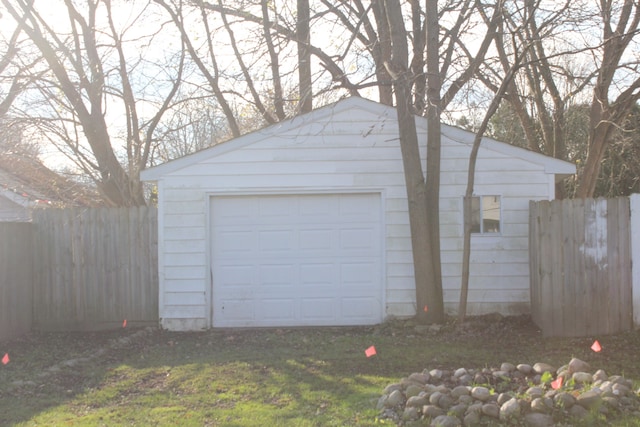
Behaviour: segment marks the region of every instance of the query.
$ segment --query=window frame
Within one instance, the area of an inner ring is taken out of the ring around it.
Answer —
[[[478,211],[479,217],[479,223],[480,231],[472,231],[471,236],[483,236],[487,237],[494,236],[501,236],[503,232],[504,221],[503,220],[503,205],[502,201],[503,197],[501,194],[474,194],[472,197],[472,209],[473,207],[473,201],[478,199],[479,207]],[[499,206],[498,229],[499,231],[485,231],[484,204],[484,197],[490,197],[497,198]],[[463,213],[463,228],[464,226],[464,211]],[[473,217],[472,219],[472,228],[473,226]]]

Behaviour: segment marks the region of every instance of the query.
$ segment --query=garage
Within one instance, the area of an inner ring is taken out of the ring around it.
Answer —
[[[211,197],[210,201],[212,292],[212,326],[219,327],[367,325],[381,323],[383,315],[383,250],[381,193],[343,193],[330,194],[223,195]]]

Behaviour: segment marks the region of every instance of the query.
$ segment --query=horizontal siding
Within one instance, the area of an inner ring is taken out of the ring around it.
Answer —
[[[404,176],[394,117],[373,117],[367,112],[356,110],[346,116],[328,117],[321,122],[295,127],[273,137],[276,128],[257,135],[253,143],[215,156],[168,174],[163,180],[163,216],[164,310],[162,316],[166,319],[198,319],[208,325],[209,272],[208,252],[208,199],[213,194],[289,191],[294,193],[323,190],[337,191],[384,191],[387,315],[412,315],[415,309],[412,255]],[[469,313],[494,307],[504,311],[521,310],[528,305],[528,200],[548,199],[549,181],[541,165],[482,148],[479,154],[475,194],[502,195],[502,234],[495,236],[473,236],[472,243]],[[462,198],[466,189],[469,145],[444,136],[442,150],[441,227],[443,274],[446,303],[452,308],[457,301],[460,284],[462,241]]]

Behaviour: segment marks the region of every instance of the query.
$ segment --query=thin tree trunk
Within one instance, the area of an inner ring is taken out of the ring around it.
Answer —
[[[306,113],[312,111],[312,87],[311,68],[310,37],[310,22],[309,0],[297,0],[297,21],[296,25],[298,54],[299,80],[299,91],[300,95],[299,106],[300,113]]]
[[[424,321],[431,323],[444,321],[444,308],[441,271],[440,230],[440,186],[441,142],[441,83],[439,59],[439,31],[438,0],[426,0],[426,41],[427,93],[427,119],[428,123],[427,138],[426,183],[426,208],[429,233],[425,238],[429,241],[431,261],[425,266],[430,269],[428,273],[431,283],[425,285],[428,291],[429,306],[423,309]]]

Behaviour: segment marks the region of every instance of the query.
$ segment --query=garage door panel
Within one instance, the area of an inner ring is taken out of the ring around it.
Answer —
[[[265,298],[260,303],[258,311],[261,315],[260,318],[270,321],[278,320],[279,321],[285,320],[293,321],[295,318],[295,301],[292,299],[280,299],[272,298],[274,299]]]
[[[300,230],[298,237],[298,247],[300,251],[311,250],[331,250],[334,245],[334,230],[328,229],[314,229]]]
[[[253,301],[245,299],[226,299],[219,306],[213,308],[219,310],[220,314],[227,318],[229,322],[237,324],[242,321],[246,325],[254,323],[256,319]]]
[[[290,286],[295,279],[296,273],[296,267],[292,264],[267,264],[265,265],[260,265],[259,270],[259,279],[261,284],[269,286]]]
[[[340,249],[344,249],[348,250],[353,249],[367,249],[372,248],[375,229],[369,228],[351,229],[346,229],[340,230]],[[376,238],[380,235],[376,233]]]
[[[262,255],[268,255],[272,252],[287,252],[292,250],[293,243],[295,242],[294,232],[290,230],[283,229],[279,230],[266,230],[258,232],[259,249]]]
[[[350,297],[350,298],[341,298],[341,309],[343,318],[351,320],[352,324],[361,324],[371,320],[372,310],[378,306],[378,301],[372,298]]]
[[[382,236],[380,194],[323,194],[318,195],[246,196],[213,197],[211,201],[211,230],[213,325],[220,327],[245,326],[349,325],[380,323],[382,319]],[[233,209],[248,210],[234,216]],[[351,307],[354,303],[362,306]]]
[[[225,253],[236,252],[252,253],[256,245],[255,233],[244,230],[227,230],[225,231],[220,231],[215,234],[213,238],[215,243],[221,247],[225,247]]]
[[[243,286],[247,287],[251,287],[255,280],[255,267],[252,265],[222,265],[218,268],[220,273],[219,276],[218,286],[224,287],[239,288]]]
[[[311,264],[301,264],[299,268],[300,275],[299,282],[300,286],[319,286],[323,285],[332,287],[336,280],[335,267],[334,263],[313,263]]]
[[[375,279],[374,275],[377,274],[375,262],[355,262],[351,263],[345,262],[340,265],[340,278],[343,285],[363,284],[366,285],[371,284]]]
[[[301,318],[304,319],[306,325],[311,324],[315,321],[319,324],[325,324],[329,321],[335,318],[334,308],[335,310],[335,298],[319,297],[317,298],[302,298],[300,302],[301,310]]]

